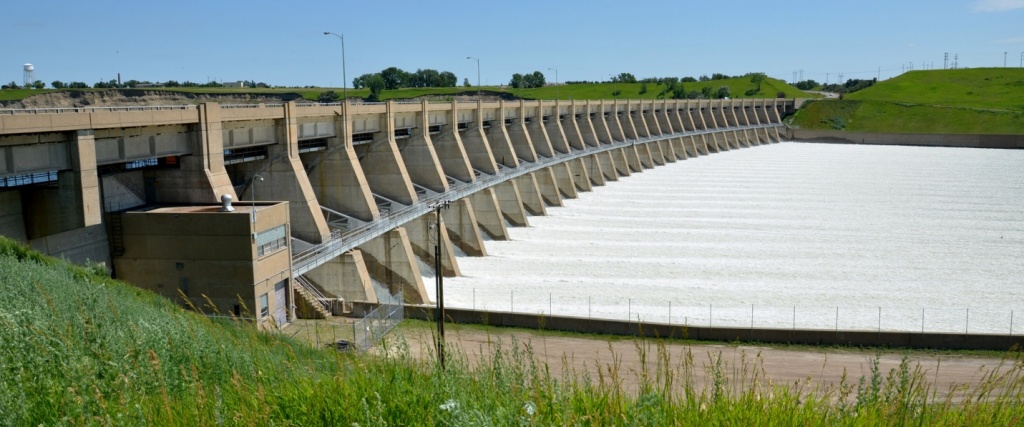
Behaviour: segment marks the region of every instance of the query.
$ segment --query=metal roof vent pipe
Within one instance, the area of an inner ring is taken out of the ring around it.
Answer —
[[[222,207],[219,212],[234,212],[236,209],[232,206],[232,202],[233,198],[230,194],[225,194],[221,196]]]

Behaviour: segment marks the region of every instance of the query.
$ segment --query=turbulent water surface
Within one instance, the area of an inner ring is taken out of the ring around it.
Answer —
[[[548,208],[547,216],[529,217],[530,228],[510,228],[511,241],[486,241],[487,258],[459,257],[463,277],[444,279],[447,306],[496,310],[681,323],[698,325],[900,330],[1006,333],[1024,333],[1024,176],[1024,150],[1012,150],[784,143],[714,154],[650,169],[585,193],[557,208]],[[426,282],[433,299],[433,281]]]

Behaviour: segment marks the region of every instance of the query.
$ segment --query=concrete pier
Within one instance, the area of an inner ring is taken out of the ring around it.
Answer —
[[[70,110],[0,110],[0,234],[24,241],[47,253],[80,262],[93,261],[126,268],[112,273],[129,281],[151,282],[126,254],[138,253],[143,237],[125,239],[121,215],[167,205],[216,204],[227,195],[239,205],[251,204],[251,229],[210,230],[210,234],[237,233],[236,242],[250,242],[252,253],[237,255],[251,263],[236,268],[234,283],[262,279],[253,289],[292,292],[272,299],[275,305],[312,306],[328,301],[375,303],[401,291],[407,303],[428,303],[420,267],[434,265],[435,247],[441,247],[441,275],[460,275],[456,253],[486,257],[486,240],[508,240],[508,227],[529,227],[529,217],[543,214],[584,192],[650,169],[713,153],[779,141],[782,113],[793,106],[793,100],[576,100],[568,101],[393,101],[382,103],[310,104],[301,103],[111,108],[82,108]],[[259,254],[283,248],[291,250],[291,263],[274,262],[281,271],[266,271]],[[275,217],[257,221],[257,213],[273,200]],[[187,245],[187,239],[160,238],[161,245]],[[211,210],[178,208],[175,215]],[[328,317],[332,310],[299,310]],[[190,274],[216,276],[213,270]],[[170,254],[187,254],[188,250],[166,251]],[[160,248],[144,248],[157,255]]]

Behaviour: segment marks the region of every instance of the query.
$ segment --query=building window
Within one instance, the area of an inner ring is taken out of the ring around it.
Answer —
[[[259,298],[260,320],[269,316],[269,307],[268,294],[264,293]]]
[[[258,257],[270,254],[286,247],[287,241],[287,236],[285,226],[283,225],[256,234],[256,239],[257,253]]]

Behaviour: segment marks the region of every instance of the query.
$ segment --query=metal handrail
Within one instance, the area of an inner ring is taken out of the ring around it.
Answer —
[[[193,110],[199,108],[195,105],[167,105],[165,106],[121,106],[99,107],[57,107],[43,108],[21,109],[0,109],[0,114],[7,114],[11,115],[20,114],[50,114],[73,113],[112,112],[151,111],[180,110]]]
[[[293,275],[303,274],[324,263],[381,235],[390,230],[412,221],[431,211],[430,204],[447,200],[458,200],[479,191],[543,168],[589,155],[631,146],[637,143],[645,143],[674,138],[710,134],[723,131],[744,130],[778,127],[783,126],[777,123],[756,125],[729,127],[658,135],[601,144],[597,146],[587,146],[582,150],[578,150],[548,158],[540,158],[534,163],[522,163],[516,168],[502,168],[495,174],[479,174],[474,182],[453,186],[447,192],[429,196],[418,200],[411,205],[392,204],[393,208],[389,215],[377,220],[341,233],[337,230],[332,231],[332,238],[293,257]]]

